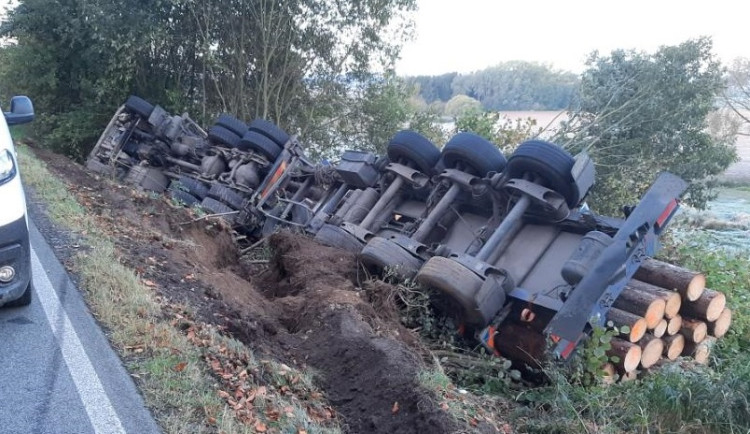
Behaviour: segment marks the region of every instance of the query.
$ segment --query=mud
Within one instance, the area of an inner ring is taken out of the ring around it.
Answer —
[[[67,159],[40,149],[34,149],[37,156],[46,162],[50,170],[68,183],[69,189],[97,220],[101,230],[113,236],[124,263],[140,274],[143,280],[169,302],[189,305],[201,320],[220,325],[257,352],[272,356],[283,363],[313,370],[328,399],[336,410],[347,432],[396,433],[445,433],[463,431],[458,422],[441,408],[432,393],[420,387],[416,376],[426,367],[418,338],[402,326],[389,293],[393,288],[383,282],[370,282],[352,254],[319,245],[303,235],[282,232],[272,235],[258,251],[271,253],[266,264],[264,257],[250,261],[239,257],[235,234],[223,221],[202,219],[189,210],[172,205],[166,198],[137,192],[87,172],[83,167]]]

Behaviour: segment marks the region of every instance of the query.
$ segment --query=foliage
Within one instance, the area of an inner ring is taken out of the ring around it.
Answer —
[[[728,69],[726,74],[727,88],[724,94],[724,100],[731,109],[747,128],[750,124],[750,59],[746,58],[736,58]],[[746,130],[742,134],[750,134]]]
[[[62,0],[52,3],[42,0],[22,0],[0,28],[0,36],[14,38],[16,44],[0,48],[0,82],[13,85],[12,89],[2,88],[2,93],[25,93],[33,98],[41,121],[37,133],[55,148],[79,156],[87,151],[115,108],[132,92],[177,112],[186,110],[205,123],[224,110],[236,114],[243,119],[262,117],[282,124],[286,129],[306,133],[312,126],[328,123],[350,113],[352,88],[379,84],[372,80],[374,67],[387,68],[398,53],[399,45],[411,30],[407,14],[415,8],[415,0],[297,0],[278,3],[272,0],[202,2],[195,0],[139,0],[136,4],[122,0]]]
[[[598,212],[613,213],[623,204],[634,203],[659,171],[668,170],[691,182],[687,200],[695,206],[704,206],[710,197],[713,183],[708,177],[721,173],[737,156],[732,142],[716,139],[706,132],[706,119],[723,87],[722,68],[712,54],[710,38],[687,41],[677,46],[663,46],[654,54],[632,51],[616,50],[606,57],[594,52],[588,61],[588,68],[583,74],[579,98],[580,108],[572,113],[570,120],[555,139],[573,152],[588,150],[597,165],[597,185],[593,194]]]
[[[524,119],[520,118],[513,120],[496,112],[469,111],[456,119],[454,133],[463,132],[471,132],[483,137],[499,146],[506,155],[510,155],[517,145],[523,141],[536,135],[540,132],[536,125],[536,121],[531,118]]]
[[[615,363],[619,362],[619,356],[610,356],[607,354],[611,348],[611,340],[619,334],[629,332],[625,326],[622,330],[614,328],[595,327],[592,331],[591,335],[586,342],[580,355],[580,364],[573,376],[573,381],[579,382],[585,386],[590,386],[596,384],[602,377],[604,373],[603,367],[608,363]]]
[[[452,97],[446,104],[444,113],[448,116],[453,117],[459,117],[473,111],[479,111],[481,108],[481,103],[477,100],[471,97],[461,94]]]
[[[422,76],[408,77],[406,81],[417,85],[419,93],[426,103],[441,101],[446,102],[458,95],[465,95],[480,101],[485,110],[550,110],[567,108],[578,84],[578,78],[572,73],[553,70],[550,66],[531,62],[513,61],[501,63],[495,66],[467,74],[450,73],[433,76]]]

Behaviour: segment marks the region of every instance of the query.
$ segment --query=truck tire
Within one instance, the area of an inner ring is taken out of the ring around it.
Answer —
[[[455,261],[445,257],[435,256],[426,261],[417,274],[416,279],[419,283],[427,287],[435,289],[443,296],[442,307],[447,313],[455,315],[469,326],[478,328],[485,327],[484,319],[477,309],[476,295],[484,282],[477,274]]]
[[[208,132],[208,138],[211,143],[226,146],[230,148],[237,148],[240,140],[240,138],[238,135],[222,126],[215,125],[210,128]]]
[[[249,130],[259,133],[273,141],[278,147],[283,148],[285,144],[289,141],[290,137],[287,133],[272,122],[261,119],[256,119],[248,124]]]
[[[431,142],[423,136],[413,131],[407,130],[402,130],[394,135],[388,144],[387,153],[390,160],[395,162],[401,159],[405,159],[411,162],[415,165],[414,169],[417,169],[423,173],[428,175],[432,174],[433,169],[440,158],[440,150]]]
[[[386,269],[391,270],[399,279],[412,279],[417,273],[422,265],[423,261],[410,253],[397,244],[387,239],[376,236],[369,240],[359,255],[361,262],[369,268],[381,272]]]
[[[138,165],[131,168],[127,175],[125,182],[132,185],[136,185],[144,189],[158,193],[164,192],[169,184],[169,180],[160,169],[151,167]]]
[[[236,134],[237,136],[242,137],[249,130],[246,124],[233,116],[228,114],[221,114],[215,121],[214,125],[222,127]]]
[[[575,207],[580,200],[580,192],[572,177],[572,170],[575,160],[567,151],[552,143],[540,140],[531,140],[521,143],[508,161],[507,172],[511,178],[520,178],[526,173],[535,173],[543,179],[542,185],[555,191],[564,197],[569,207]]]
[[[244,196],[236,191],[226,186],[214,182],[206,195],[210,198],[215,199],[223,203],[228,205],[234,209],[243,209]]]
[[[231,213],[236,211],[223,203],[210,197],[206,197],[201,203],[200,206],[205,210],[211,214],[225,214],[225,215],[220,216],[230,223],[233,223],[236,216],[236,214],[226,214],[227,213]]]
[[[354,253],[358,253],[362,250],[363,244],[355,237],[340,227],[328,224],[324,224],[315,235],[315,240],[321,244],[332,247],[336,247]]]
[[[470,169],[475,176],[483,177],[492,172],[500,173],[506,168],[507,161],[497,146],[482,137],[473,133],[465,132],[457,134],[449,140],[442,150],[442,161],[447,168],[454,168],[462,164]]]
[[[281,148],[272,140],[259,132],[251,130],[246,133],[239,142],[238,147],[239,149],[247,151],[254,151],[259,153],[268,159],[272,162],[275,161],[278,156],[281,152]]]
[[[178,188],[189,193],[194,196],[200,200],[204,199],[208,195],[209,189],[204,183],[196,179],[184,175],[180,175],[177,180]]]
[[[154,106],[143,99],[134,95],[129,96],[124,105],[127,110],[134,114],[138,115],[147,121],[154,109]]]
[[[170,184],[169,195],[172,199],[181,204],[190,208],[200,202],[200,199],[185,191],[177,187],[173,188]]]

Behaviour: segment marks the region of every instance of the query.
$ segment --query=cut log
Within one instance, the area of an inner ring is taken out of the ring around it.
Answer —
[[[644,282],[634,279],[632,279],[626,286],[625,291],[640,291],[654,295],[665,300],[665,308],[664,317],[671,318],[679,313],[682,302],[681,297],[679,293]]]
[[[647,329],[647,324],[644,318],[629,312],[614,308],[611,308],[607,314],[607,323],[611,322],[613,326],[620,330],[623,326],[627,326],[631,331],[628,333],[620,336],[632,343],[639,341],[644,335]]]
[[[702,364],[707,364],[711,349],[717,339],[712,337],[708,337],[699,343],[697,343],[686,341],[682,354],[684,356],[693,357],[696,362]]]
[[[653,329],[663,317],[665,312],[666,304],[664,300],[656,295],[640,291],[628,290],[629,285],[625,289],[614,302],[613,307],[635,314],[644,318],[649,329]]]
[[[664,318],[662,318],[657,325],[651,332],[654,336],[660,338],[664,336],[665,335],[668,328],[668,321]]]
[[[546,339],[543,335],[528,326],[514,323],[505,323],[498,327],[494,340],[494,344],[496,349],[502,356],[511,360],[523,362],[534,368],[540,367],[545,358]]]
[[[730,309],[725,307],[721,314],[719,316],[716,321],[707,324],[708,332],[712,337],[720,338],[724,336],[728,330],[731,324],[732,317],[732,313]]]
[[[683,335],[679,334],[676,334],[671,336],[667,336],[662,339],[665,345],[664,346],[663,355],[669,360],[675,360],[682,354],[685,344],[685,339]]]
[[[682,318],[679,314],[667,320],[668,324],[667,327],[666,334],[670,336],[675,335],[680,331],[682,324]]]
[[[664,343],[661,339],[647,333],[638,343],[642,350],[641,361],[641,366],[646,369],[652,366],[662,357],[662,353],[664,349]]]
[[[705,287],[705,277],[703,274],[694,272],[681,267],[653,259],[649,258],[642,262],[634,277],[639,280],[664,288],[677,291],[685,299],[691,301],[697,300],[702,293]]]
[[[680,331],[680,332],[686,339],[686,347],[689,342],[698,343],[704,340],[707,335],[707,326],[705,322],[698,320],[690,318],[683,317],[682,325]]]
[[[635,381],[638,377],[638,372],[636,371],[630,371],[632,372],[627,372],[623,373],[620,377],[620,382]]]
[[[616,377],[616,370],[615,366],[611,363],[607,363],[601,368],[602,372],[601,380],[602,384],[609,385],[614,384]]]
[[[720,292],[708,289],[706,289],[700,297],[695,301],[683,303],[680,311],[683,315],[707,321],[715,321],[721,314],[726,305],[726,298],[724,294]]]
[[[611,341],[611,349],[606,353],[610,357],[617,357],[618,361],[612,363],[620,370],[626,373],[634,371],[638,366],[640,362],[642,353],[641,347],[638,345],[619,338],[613,338]]]

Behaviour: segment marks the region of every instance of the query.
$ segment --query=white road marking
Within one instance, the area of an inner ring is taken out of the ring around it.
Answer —
[[[61,350],[64,359],[94,430],[98,433],[126,433],[111,403],[91,362],[86,354],[82,344],[65,311],[36,253],[32,247],[32,274],[34,278],[34,288]]]

